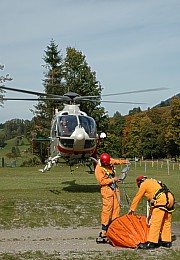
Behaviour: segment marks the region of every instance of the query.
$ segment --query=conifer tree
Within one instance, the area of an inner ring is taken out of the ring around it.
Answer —
[[[63,81],[63,66],[62,62],[63,60],[61,52],[58,49],[58,45],[56,45],[54,40],[51,40],[49,45],[48,45],[46,50],[44,52],[43,61],[46,63],[43,66],[45,69],[44,73],[45,79],[43,79],[44,91],[47,94],[57,94],[61,95],[64,94],[62,79]],[[33,111],[35,116],[33,120],[34,120],[35,125],[37,125],[41,126],[43,130],[40,132],[41,136],[49,136],[49,133],[51,120],[53,116],[55,108],[60,108],[58,107],[62,106],[60,102],[52,100],[48,100],[44,101],[39,101],[37,105],[33,106],[35,107],[35,111]]]

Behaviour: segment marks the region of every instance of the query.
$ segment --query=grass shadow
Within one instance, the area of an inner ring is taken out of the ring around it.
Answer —
[[[100,188],[99,184],[78,184],[77,185],[76,180],[70,180],[72,181],[68,181],[62,182],[62,185],[66,185],[66,187],[62,187],[64,188],[57,190],[59,189],[54,189],[48,190],[52,193],[56,195],[58,195],[62,193],[62,191],[68,192],[79,193],[93,193],[100,192]],[[127,188],[131,188],[127,185],[132,183],[126,183],[125,187]],[[119,188],[122,189],[121,184],[119,184]]]
[[[72,180],[74,181],[68,181],[61,183],[64,184],[68,185],[68,186],[63,188],[63,191],[70,192],[85,192],[89,193],[100,192],[100,186],[97,184],[78,184],[77,185],[76,180]]]

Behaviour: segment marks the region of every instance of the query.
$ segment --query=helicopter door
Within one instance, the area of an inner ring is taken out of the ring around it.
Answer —
[[[52,122],[51,129],[51,153],[55,152],[56,151],[57,143],[58,145],[58,140],[56,136],[57,136],[57,120],[55,120]]]

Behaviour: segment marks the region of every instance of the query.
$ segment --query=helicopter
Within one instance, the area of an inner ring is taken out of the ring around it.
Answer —
[[[18,101],[22,100],[31,101],[35,101],[56,100],[64,102],[64,108],[59,111],[57,107],[51,122],[50,137],[49,136],[50,145],[50,154],[43,169],[41,169],[41,172],[45,172],[50,170],[52,166],[58,163],[60,159],[63,159],[67,165],[71,167],[71,166],[79,164],[85,164],[90,168],[90,172],[93,171],[91,167],[92,163],[96,167],[97,161],[97,150],[100,140],[106,137],[106,133],[97,134],[96,122],[93,118],[86,113],[80,110],[80,101],[93,102],[103,102],[120,103],[141,104],[145,103],[126,102],[116,101],[100,100],[98,96],[81,96],[74,92],[69,92],[62,95],[49,94],[26,90],[2,86],[0,86],[0,89],[14,91],[22,93],[34,95],[38,96],[38,98],[6,98],[0,95],[0,100],[4,101],[13,100]],[[153,91],[159,91],[167,88],[154,88],[151,89],[132,91],[103,95],[101,96],[110,96]]]
[[[44,172],[52,167],[52,165],[57,163],[60,158],[64,159],[67,165],[72,166],[76,164],[80,164],[85,163],[90,169],[92,172],[91,166],[91,162],[97,163],[97,142],[98,138],[95,120],[84,112],[79,109],[80,104],[76,104],[76,100],[81,99],[87,99],[86,95],[85,97],[81,97],[76,93],[71,92],[64,94],[63,99],[70,102],[70,104],[65,104],[63,110],[59,111],[58,109],[55,109],[55,113],[51,123],[50,139],[50,149],[51,155],[48,159],[47,163],[42,172]],[[88,98],[94,98],[94,96]],[[51,156],[54,154],[56,156]]]

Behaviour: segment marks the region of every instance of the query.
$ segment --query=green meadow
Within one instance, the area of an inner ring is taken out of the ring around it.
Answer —
[[[35,227],[56,226],[61,227],[96,226],[100,226],[101,199],[100,188],[95,178],[94,174],[88,174],[88,168],[81,166],[77,168],[75,166],[71,172],[69,166],[64,166],[56,165],[49,172],[41,173],[38,169],[42,167],[10,167],[0,168],[0,229],[7,229],[29,227],[33,228]],[[121,196],[121,215],[126,214],[129,209],[129,204],[137,191],[135,180],[138,175],[145,175],[151,178],[156,178],[164,182],[174,194],[176,201],[176,209],[173,215],[173,222],[180,222],[180,209],[179,205],[180,199],[179,185],[180,181],[180,167],[178,163],[169,163],[165,162],[143,162],[131,163],[131,168],[125,180],[124,184],[119,184]],[[144,198],[139,204],[136,214],[146,215],[146,199]],[[121,174],[121,171],[124,166],[116,166],[116,172],[117,176]],[[4,259],[31,259],[28,253],[28,258],[10,258],[6,255]],[[34,259],[57,259],[55,258],[42,258],[31,258]],[[175,254],[172,259],[178,259]],[[93,258],[96,259],[106,259],[104,258]],[[133,259],[128,257],[124,259]],[[137,259],[134,254],[134,259]]]

